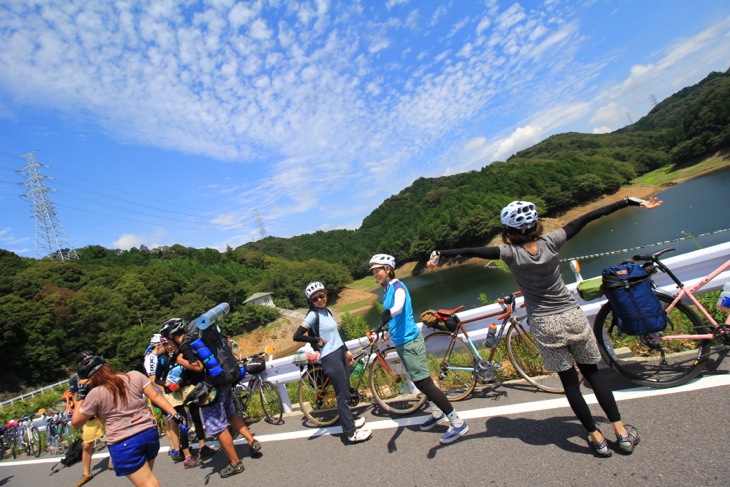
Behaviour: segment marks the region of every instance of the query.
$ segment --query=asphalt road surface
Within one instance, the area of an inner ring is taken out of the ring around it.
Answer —
[[[730,376],[726,359],[716,370],[685,386],[666,390],[637,388],[604,369],[615,390],[624,421],[637,426],[642,440],[631,456],[615,454],[610,458],[595,458],[585,442],[584,430],[572,413],[563,397],[539,392],[523,383],[500,384],[476,391],[471,398],[455,404],[460,415],[468,421],[470,432],[452,445],[440,445],[438,440],[446,425],[424,433],[417,428],[429,412],[423,410],[406,417],[386,417],[370,406],[359,411],[369,419],[366,426],[374,430],[371,441],[350,446],[338,427],[320,429],[308,427],[297,413],[285,418],[285,425],[256,422],[249,426],[263,445],[261,458],[251,459],[244,440],[237,440],[237,452],[244,460],[246,472],[223,480],[218,475],[228,462],[221,451],[200,467],[186,470],[169,459],[165,437],[154,469],[162,486],[254,485],[259,486],[443,486],[598,486],[730,486],[730,463],[728,459]],[[0,460],[0,486],[72,486],[82,474],[80,463],[51,475],[50,471],[58,459],[45,457]],[[87,486],[111,487],[132,485],[106,468],[107,454],[105,449],[93,458],[94,478]],[[609,447],[616,448],[612,430],[588,388],[585,392],[598,423],[609,440]]]

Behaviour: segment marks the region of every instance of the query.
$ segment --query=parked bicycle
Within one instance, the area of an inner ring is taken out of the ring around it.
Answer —
[[[282,424],[283,408],[281,397],[276,386],[268,380],[264,380],[261,375],[266,369],[265,356],[273,354],[273,347],[266,347],[265,351],[251,356],[239,362],[245,369],[247,375],[251,377],[246,383],[243,379],[233,386],[233,396],[237,411],[240,417],[245,420],[249,418],[248,410],[252,409],[258,412],[262,412],[268,423],[275,424]]]
[[[33,423],[29,414],[23,414],[16,429],[15,442],[13,450],[13,456],[16,457],[16,451],[20,453],[23,452],[29,456],[34,455],[35,457],[39,457],[41,453],[41,446],[40,433],[38,429]]]
[[[475,388],[478,380],[486,383],[493,382],[500,372],[514,373],[542,391],[553,393],[564,393],[557,373],[545,369],[536,344],[525,322],[526,315],[515,316],[514,311],[515,300],[522,292],[516,291],[498,300],[502,310],[460,321],[456,315],[464,306],[449,310],[439,310],[440,315],[455,318],[452,332],[438,331],[425,337],[427,362],[435,382],[451,401],[459,401],[469,396]],[[501,321],[484,358],[463,325],[493,317]],[[505,336],[508,363],[503,354],[498,359],[498,349],[503,336]],[[510,368],[505,367],[506,363],[510,364]]]
[[[15,445],[16,439],[16,431],[17,421],[12,420],[5,423],[5,425],[0,425],[0,459],[3,459],[7,456],[12,455],[14,459],[16,456],[16,449]]]
[[[351,385],[350,406],[354,407],[362,402],[373,399],[383,411],[400,415],[412,413],[421,407],[426,401],[425,395],[418,391],[408,377],[394,346],[381,351],[378,344],[384,344],[389,338],[389,334],[380,328],[366,334],[368,343],[352,352],[352,360]],[[318,363],[308,365],[300,364],[302,375],[299,383],[298,396],[300,407],[307,420],[317,426],[328,426],[334,424],[339,418],[336,395],[333,385]],[[366,367],[369,389],[363,382],[366,376]]]
[[[52,455],[63,455],[72,441],[73,435],[70,423],[70,418],[60,414],[49,417],[46,424],[45,437],[46,450]]]
[[[667,274],[678,287],[678,291],[671,293],[655,288],[655,293],[667,313],[668,323],[664,332],[635,336],[621,334],[609,301],[601,307],[595,318],[594,330],[603,360],[614,370],[633,383],[654,388],[668,388],[684,384],[701,374],[711,353],[730,349],[730,312],[723,324],[719,324],[696,297],[696,292],[721,273],[730,268],[730,259],[688,289],[659,258],[662,254],[676,249],[668,248],[652,254],[634,256],[632,260],[646,262],[645,266],[652,267]]]

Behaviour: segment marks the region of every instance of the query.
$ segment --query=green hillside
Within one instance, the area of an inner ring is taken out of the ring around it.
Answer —
[[[430,249],[484,244],[500,231],[498,211],[513,199],[526,199],[536,202],[545,216],[551,216],[585,202],[613,192],[638,176],[663,166],[680,167],[695,163],[701,157],[730,146],[730,72],[711,74],[698,84],[683,89],[656,105],[650,113],[635,123],[613,133],[603,135],[570,133],[556,135],[516,154],[505,162],[496,162],[476,171],[438,178],[419,178],[410,186],[386,200],[366,218],[359,230],[319,232],[286,239],[271,237],[247,244],[244,248],[294,260],[304,260],[316,257],[346,265],[354,276],[359,277],[367,273],[366,262],[373,252],[390,252],[400,261],[422,260]]]

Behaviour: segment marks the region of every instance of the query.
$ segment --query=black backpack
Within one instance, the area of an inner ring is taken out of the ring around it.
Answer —
[[[186,339],[206,367],[207,380],[213,385],[219,387],[237,383],[241,378],[240,366],[228,343],[227,339],[220,331],[215,321],[223,315],[229,308],[228,303],[223,303],[187,324],[186,333]],[[211,377],[206,357],[200,357],[200,350],[196,348],[196,340],[202,340],[205,346],[215,357],[219,365],[223,372]],[[202,329],[198,326],[198,322],[206,320],[206,328]],[[214,314],[219,309],[226,310],[219,312],[220,317]],[[212,315],[216,319],[209,319]]]
[[[82,457],[83,443],[82,437],[77,437],[73,442],[68,448],[64,457],[56,464],[52,468],[52,474],[59,471],[58,467],[59,463],[65,467],[69,467],[81,461]]]

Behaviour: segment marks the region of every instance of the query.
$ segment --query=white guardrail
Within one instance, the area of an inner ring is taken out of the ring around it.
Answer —
[[[730,258],[730,242],[706,248],[662,260],[686,286],[694,285]],[[281,396],[285,412],[292,412],[292,405],[286,390],[286,384],[300,380],[300,367],[293,364],[293,356],[287,356],[268,361],[264,377],[277,386]],[[575,290],[577,283],[572,283],[567,286],[575,295],[583,311],[591,323],[606,299],[585,302],[578,296]],[[483,340],[486,336],[486,328],[491,320],[477,320],[465,326],[471,338],[476,341]],[[457,314],[463,320],[495,312],[501,309],[497,303],[486,306],[463,311]],[[730,281],[730,269],[720,274],[702,288],[702,292],[720,289],[724,283]],[[676,286],[664,273],[657,273],[652,276],[657,286],[669,291],[676,290]],[[352,350],[366,344],[367,340],[364,337],[346,342],[347,349]],[[418,323],[425,336],[434,331]],[[517,302],[516,311],[519,315],[522,297]],[[393,346],[389,341],[388,346]]]

